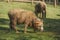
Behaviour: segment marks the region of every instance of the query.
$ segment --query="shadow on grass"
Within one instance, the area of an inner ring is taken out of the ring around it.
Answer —
[[[60,40],[60,19],[52,19],[46,18],[48,19],[44,20],[44,27],[46,32],[52,32],[56,35],[55,36],[54,38],[57,40]]]
[[[57,16],[60,16],[60,14],[57,14]]]
[[[5,30],[3,31],[8,30],[9,30],[9,28],[0,26],[0,30]]]
[[[48,19],[44,20],[44,24],[46,32],[47,31],[56,32],[60,32],[60,19],[50,19],[46,18]]]
[[[0,25],[8,25],[9,24],[9,20],[8,19],[0,18]]]
[[[0,26],[0,35],[7,34],[5,33],[10,33],[9,28]]]
[[[55,36],[56,40],[60,40],[60,35],[57,35]]]

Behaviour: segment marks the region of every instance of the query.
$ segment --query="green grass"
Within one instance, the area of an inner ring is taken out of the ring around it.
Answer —
[[[13,31],[9,32],[8,33],[9,29],[9,20],[8,15],[7,15],[9,10],[12,9],[16,8],[20,8],[32,11],[34,11],[34,8],[35,4],[33,5],[30,4],[32,3],[26,3],[16,2],[8,3],[4,2],[0,2],[0,40],[60,40],[60,33],[59,35],[60,31],[60,6],[57,6],[55,9],[53,5],[51,5],[47,4],[47,17],[45,21],[44,19],[44,32],[38,32],[34,33],[32,28],[28,28],[28,33],[26,34],[23,33],[24,27],[22,27],[23,25],[18,25],[17,28],[18,29],[20,30],[20,33],[18,34]],[[21,27],[20,27],[20,26],[21,26]]]

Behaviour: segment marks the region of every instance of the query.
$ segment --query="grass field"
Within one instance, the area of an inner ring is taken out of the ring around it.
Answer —
[[[31,3],[26,3],[16,2],[8,3],[4,2],[0,2],[0,40],[60,40],[60,6],[57,6],[55,9],[53,5],[48,5],[47,3],[47,17],[45,21],[44,19],[44,32],[38,32],[34,33],[32,28],[28,28],[28,33],[26,34],[23,33],[24,27],[21,27],[24,25],[17,25],[17,29],[21,30],[20,31],[20,33],[18,34],[13,31],[9,32],[8,33],[9,27],[9,19],[7,14],[10,9],[19,8],[26,9],[27,10],[34,11],[34,6],[36,5],[31,5]]]

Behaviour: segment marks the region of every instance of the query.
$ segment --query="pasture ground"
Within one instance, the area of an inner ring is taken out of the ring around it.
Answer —
[[[55,9],[53,5],[51,5],[47,4],[47,17],[45,21],[44,19],[44,32],[38,32],[34,33],[32,28],[28,28],[28,33],[26,34],[23,33],[24,27],[23,26],[25,25],[17,25],[17,29],[19,29],[20,33],[16,34],[18,33],[15,33],[15,31],[8,32],[9,28],[9,23],[8,12],[10,9],[19,8],[26,9],[27,10],[34,11],[34,8],[35,4],[33,5],[30,4],[32,3],[28,3],[14,2],[8,3],[4,2],[0,2],[0,40],[60,40],[60,6],[57,6]]]

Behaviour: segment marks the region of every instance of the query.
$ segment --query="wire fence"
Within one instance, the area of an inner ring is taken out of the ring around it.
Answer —
[[[39,2],[41,0],[0,0],[0,3],[2,1],[13,2],[31,2],[32,4],[36,2]],[[45,0],[46,3],[50,4],[54,4],[54,1],[49,0]],[[60,1],[56,1],[57,4],[60,4]]]

